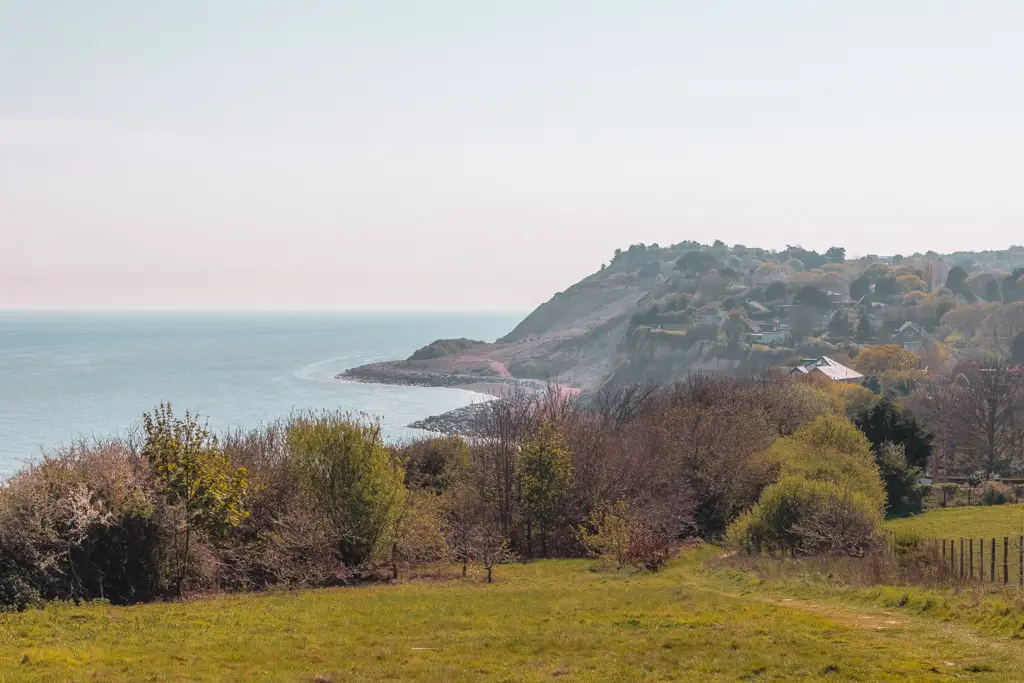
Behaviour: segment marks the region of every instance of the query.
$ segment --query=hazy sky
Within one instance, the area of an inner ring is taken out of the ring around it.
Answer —
[[[278,1],[0,0],[0,307],[99,308],[527,309],[596,269],[618,246],[692,239],[772,247],[845,245],[856,254],[1001,247],[1024,241],[1024,5],[1020,0],[698,1],[420,0]]]

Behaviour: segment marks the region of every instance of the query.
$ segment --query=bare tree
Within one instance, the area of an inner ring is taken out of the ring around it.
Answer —
[[[594,412],[601,416],[605,423],[613,428],[630,422],[642,409],[646,403],[658,390],[658,385],[640,380],[623,385],[602,387],[597,393],[592,400]]]
[[[1021,456],[1021,448],[1024,443],[1024,381],[999,361],[990,359],[979,364],[973,364],[950,381],[923,389],[913,401],[935,434],[937,443],[947,465],[950,460],[961,473],[983,470],[987,473],[1005,473],[1010,463]]]

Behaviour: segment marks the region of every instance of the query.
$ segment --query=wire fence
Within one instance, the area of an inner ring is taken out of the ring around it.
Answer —
[[[1010,537],[1005,536],[989,538],[947,538],[933,540],[934,551],[941,560],[943,567],[947,569],[946,575],[963,583],[969,582],[988,583],[1015,584],[1024,587],[1024,536]]]

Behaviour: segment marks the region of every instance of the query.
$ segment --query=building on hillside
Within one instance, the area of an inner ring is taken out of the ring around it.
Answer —
[[[775,312],[770,308],[757,301],[749,300],[742,305],[747,314],[748,318],[758,320],[768,320],[775,316]]]
[[[826,290],[825,293],[833,305],[844,306],[848,306],[853,303],[851,298],[848,293],[837,292],[832,290]]]
[[[859,382],[864,376],[826,356],[817,358],[803,359],[798,365],[791,369],[791,374],[805,376],[810,376],[820,374],[830,380],[838,382]]]
[[[693,321],[694,325],[703,326],[707,326],[711,325],[718,326],[722,326],[729,315],[723,310],[720,302],[711,302],[697,310],[694,315]]]
[[[747,319],[745,323],[747,343],[769,345],[788,345],[792,343],[793,337],[789,325],[782,323],[777,319],[771,322],[756,321]]]
[[[924,332],[921,326],[913,322],[907,321],[888,337],[887,343],[899,345],[905,350],[914,351],[918,351],[922,349],[924,340]]]

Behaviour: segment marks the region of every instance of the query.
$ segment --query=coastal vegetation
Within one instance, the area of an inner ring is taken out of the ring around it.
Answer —
[[[349,379],[470,387],[482,382],[500,397],[466,411],[454,434],[386,444],[373,417],[329,412],[296,414],[257,428],[216,435],[196,416],[159,405],[128,436],[79,444],[47,455],[0,484],[0,607],[27,614],[0,617],[1,648],[16,648],[27,678],[149,677],[193,663],[196,679],[224,670],[255,678],[454,680],[478,673],[493,677],[595,679],[618,671],[622,678],[669,679],[683,670],[712,679],[827,676],[944,678],[970,673],[995,680],[1021,670],[1019,657],[938,626],[936,619],[962,620],[1008,636],[1022,628],[1018,594],[978,585],[973,607],[958,593],[968,587],[936,548],[935,537],[1009,536],[1020,511],[1014,478],[1024,473],[1024,368],[1018,365],[1024,288],[1005,267],[1023,251],[956,257],[953,268],[939,255],[852,259],[839,247],[822,254],[790,246],[784,253],[686,243],[667,249],[634,245],[597,274],[544,305],[498,344],[461,340],[435,342],[406,360],[352,369]],[[876,620],[891,608],[915,611],[894,621],[922,645],[893,657],[900,639],[885,626],[869,634],[834,614]],[[269,633],[286,632],[309,651],[280,657]],[[118,633],[131,619],[149,634],[144,653]],[[725,636],[735,645],[729,658],[708,653]],[[1002,549],[1004,584],[1009,582],[1008,549]],[[583,380],[570,387],[567,373],[579,370]],[[204,623],[202,642],[187,632]]]

